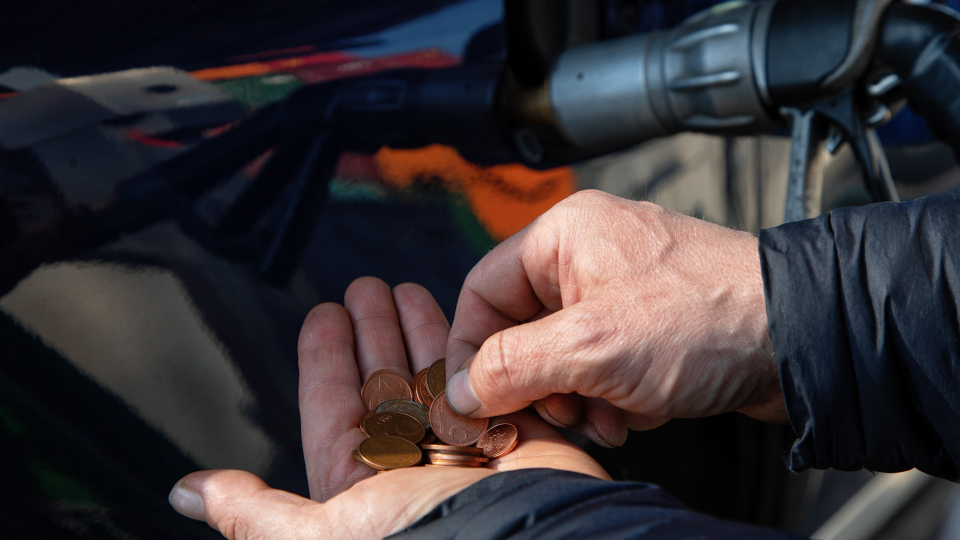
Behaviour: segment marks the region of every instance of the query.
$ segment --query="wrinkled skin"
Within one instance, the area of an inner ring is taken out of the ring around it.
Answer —
[[[462,415],[489,416],[520,410],[533,403],[542,417],[555,425],[573,427],[603,446],[616,446],[624,443],[629,429],[649,429],[676,417],[699,417],[739,410],[765,422],[787,422],[767,321],[756,237],[688,217],[649,203],[629,201],[600,192],[584,191],[568,198],[490,252],[468,275],[459,300],[447,350],[448,400]]]
[[[416,467],[379,474],[350,457],[364,437],[358,426],[365,409],[360,397],[361,381],[377,369],[392,369],[412,381],[412,375],[444,356],[450,326],[430,293],[418,285],[404,284],[393,289],[376,278],[359,278],[347,289],[344,306],[330,303],[317,306],[307,317],[299,338],[300,404],[303,446],[311,499],[271,488],[256,476],[243,471],[221,470],[196,472],[181,479],[171,493],[171,504],[183,515],[205,521],[231,540],[263,539],[380,538],[408,527],[446,498],[496,472],[538,467],[557,468],[609,479],[604,470],[583,451],[565,440],[555,429],[527,411],[502,418],[518,426],[521,440],[514,452],[490,463],[490,468],[474,469]]]

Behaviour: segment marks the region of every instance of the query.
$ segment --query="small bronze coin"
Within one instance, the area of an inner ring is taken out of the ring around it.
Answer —
[[[413,400],[418,403],[426,405],[423,400],[423,396],[421,386],[430,368],[425,368],[416,374],[411,385],[413,396]]]
[[[486,430],[489,424],[489,418],[469,418],[461,416],[450,407],[445,396],[445,392],[441,392],[436,397],[430,408],[430,415],[431,427],[438,438],[446,444],[457,446],[466,446],[474,444]]]
[[[466,446],[458,446],[438,444],[433,444],[423,443],[419,446],[426,451],[445,452],[450,452],[465,455],[473,455],[480,456],[484,455],[481,448]]]
[[[368,421],[375,413],[376,415],[375,411],[367,411],[362,418],[359,426],[362,432],[369,437],[370,436],[364,429],[364,423]]]
[[[419,373],[413,384],[414,400],[429,408],[432,403],[433,398],[428,389],[428,380],[429,368],[426,368]]]
[[[409,441],[415,444],[421,441],[426,433],[422,424],[415,418],[406,414],[395,412],[378,412],[367,418],[361,430],[370,437],[387,436],[398,437]]]
[[[430,397],[434,399],[442,392],[445,390],[446,380],[446,376],[445,359],[439,359],[430,366],[427,378],[427,387]]]
[[[452,454],[432,452],[427,452],[425,455],[427,460],[434,461],[467,462],[485,463],[490,461],[490,458],[483,456],[474,456],[458,454]]]
[[[396,412],[405,414],[413,417],[426,429],[430,429],[429,409],[420,403],[406,400],[393,400],[382,403],[376,410],[377,413],[390,412]]]
[[[430,461],[427,465],[451,466],[458,467],[472,467],[479,468],[484,466],[484,464],[480,462],[472,463],[474,462],[467,462],[445,461]]]
[[[518,431],[516,427],[509,423],[503,423],[494,426],[489,429],[481,436],[477,442],[477,446],[483,450],[484,455],[493,458],[501,457],[509,453],[516,447],[518,440]]]
[[[375,436],[362,441],[359,446],[358,453],[361,460],[365,463],[378,470],[387,470],[412,466],[418,464],[421,459],[421,452],[417,445],[407,440],[396,437],[386,436]]]
[[[410,386],[402,376],[389,370],[380,370],[373,373],[362,386],[361,393],[362,400],[368,411],[375,411],[378,406],[384,402],[396,399],[411,400],[413,396]]]

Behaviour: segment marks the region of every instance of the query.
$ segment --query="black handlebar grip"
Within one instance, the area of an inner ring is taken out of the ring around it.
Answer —
[[[934,135],[951,146],[956,160],[960,163],[960,19],[955,12],[933,5],[894,4],[887,12],[883,24],[880,45],[880,57],[901,78],[910,107],[924,118]]]

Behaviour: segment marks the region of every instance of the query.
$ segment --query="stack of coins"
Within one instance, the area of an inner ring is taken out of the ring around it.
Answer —
[[[447,466],[470,467],[483,467],[485,463],[489,462],[490,458],[485,456],[482,449],[475,447],[432,444],[424,444],[420,446],[425,452],[424,458],[425,466]]]
[[[516,427],[510,424],[501,424],[488,429],[489,419],[474,419],[463,417],[452,410],[446,400],[444,390],[446,378],[444,360],[440,359],[431,366],[419,372],[414,378],[412,388],[400,374],[387,370],[379,370],[370,375],[362,387],[361,396],[367,410],[361,421],[360,428],[367,437],[352,455],[356,460],[380,471],[413,466],[425,461],[427,466],[481,467],[492,459],[506,455],[516,446],[518,435]]]

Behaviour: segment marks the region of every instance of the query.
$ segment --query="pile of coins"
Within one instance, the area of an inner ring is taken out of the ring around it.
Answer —
[[[488,428],[489,420],[463,417],[450,408],[444,393],[446,378],[444,358],[416,374],[412,386],[398,373],[388,370],[379,370],[369,376],[362,387],[361,396],[367,410],[361,421],[360,428],[367,437],[353,454],[354,459],[380,471],[414,466],[422,463],[426,466],[481,467],[486,463],[509,453],[517,445],[518,435],[517,428],[508,422]]]

